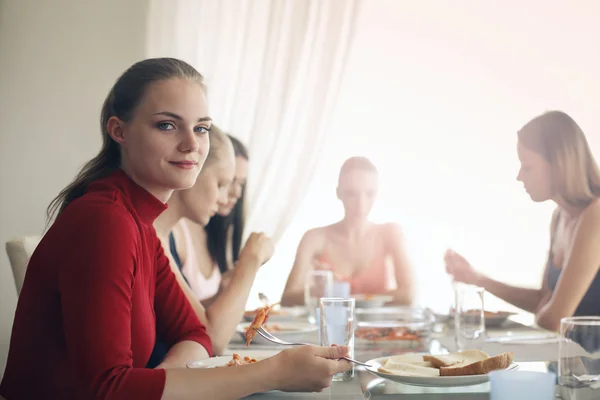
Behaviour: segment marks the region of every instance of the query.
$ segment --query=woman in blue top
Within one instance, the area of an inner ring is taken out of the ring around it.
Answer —
[[[600,315],[600,190],[600,171],[587,143],[584,133],[575,121],[564,112],[550,111],[531,120],[518,133],[518,155],[521,165],[517,178],[521,182],[533,201],[540,202],[551,200],[558,206],[553,214],[551,225],[551,246],[541,289],[528,289],[511,286],[491,279],[474,270],[462,256],[450,250],[445,254],[446,270],[457,281],[478,285],[507,302],[535,314],[537,324],[549,330],[558,331],[561,318],[580,315]]]

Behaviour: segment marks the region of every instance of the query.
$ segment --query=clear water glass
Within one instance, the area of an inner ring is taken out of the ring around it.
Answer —
[[[454,283],[455,303],[455,313],[454,317],[455,339],[456,348],[460,351],[470,349],[481,349],[485,342],[486,331],[485,326],[484,303],[484,296],[485,290],[480,287],[458,283]]]
[[[491,371],[489,375],[491,387],[490,396],[490,400],[552,400],[555,396],[556,374],[536,371]]]
[[[600,317],[581,317],[564,318],[561,320],[559,349],[558,372],[559,393],[564,400],[577,400],[600,399]]]
[[[304,299],[307,310],[309,322],[313,324],[317,324],[316,314],[316,310],[319,306],[319,299],[323,297],[331,297],[333,290],[333,274],[331,271],[319,270],[314,270],[307,276],[304,289]]]
[[[354,357],[355,321],[355,299],[351,298],[320,298],[320,327],[319,334],[321,346],[327,346],[336,345],[349,347],[349,356]],[[354,375],[354,366],[349,370],[332,376],[334,381],[342,381],[351,380]]]
[[[351,289],[351,285],[349,282],[345,281],[334,281],[333,283],[333,287],[331,295],[331,297],[342,298],[350,298]]]

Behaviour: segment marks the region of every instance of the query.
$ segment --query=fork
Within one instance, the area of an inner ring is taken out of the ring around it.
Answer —
[[[273,343],[281,345],[293,346],[300,345],[309,345],[305,343],[289,342],[280,339],[274,336],[262,327],[255,329],[258,334],[265,339]],[[344,356],[342,358],[350,362],[363,366],[367,367],[371,367],[371,365],[353,359],[349,357]]]

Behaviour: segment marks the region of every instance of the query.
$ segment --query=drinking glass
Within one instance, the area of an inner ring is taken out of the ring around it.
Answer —
[[[485,338],[484,294],[485,290],[483,288],[459,283],[454,283],[455,301],[455,313],[454,317],[455,337],[455,343],[458,350],[460,351],[468,349],[481,349],[484,344]]]
[[[333,274],[331,271],[319,270],[313,270],[307,277],[305,284],[304,293],[305,306],[308,314],[309,322],[313,324],[317,324],[316,315],[316,310],[319,306],[319,299],[322,297],[330,297],[333,290]]]
[[[350,282],[344,281],[334,281],[333,283],[333,287],[331,295],[332,297],[343,298],[350,298],[351,286]]]
[[[355,309],[355,299],[351,298],[320,298],[320,344],[327,347],[332,345],[345,346],[349,346],[349,356],[354,357]],[[332,376],[334,381],[343,381],[352,379],[354,375],[354,367],[349,370]]]
[[[579,317],[562,318],[560,329],[558,372],[559,393],[564,400],[584,400],[600,398],[600,317],[590,317],[583,316]]]

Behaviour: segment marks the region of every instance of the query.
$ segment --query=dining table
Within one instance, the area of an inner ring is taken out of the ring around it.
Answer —
[[[332,383],[330,387],[319,393],[308,393],[272,391],[267,393],[254,394],[245,398],[254,400],[267,399],[325,399],[348,400],[383,399],[428,400],[449,399],[486,400],[490,398],[490,382],[470,386],[450,387],[423,387],[394,382],[374,375],[363,367],[355,366],[354,377],[350,380]],[[558,357],[558,336],[532,324],[534,320],[523,314],[508,318],[503,324],[486,330],[486,339],[481,349],[488,354],[494,355],[509,351],[514,353],[514,362],[519,366],[519,370],[540,371],[555,371]],[[451,326],[447,324],[432,334],[426,345],[420,351],[436,354],[441,354],[456,351],[454,332]],[[266,344],[253,344],[248,349],[241,337],[237,334],[231,341],[225,354],[243,353],[243,355],[262,357],[269,354],[273,355],[286,348],[285,346]],[[377,358],[415,352],[415,349],[390,346],[355,346],[354,358],[364,362]],[[318,344],[318,332],[306,333],[302,341],[311,344]]]

